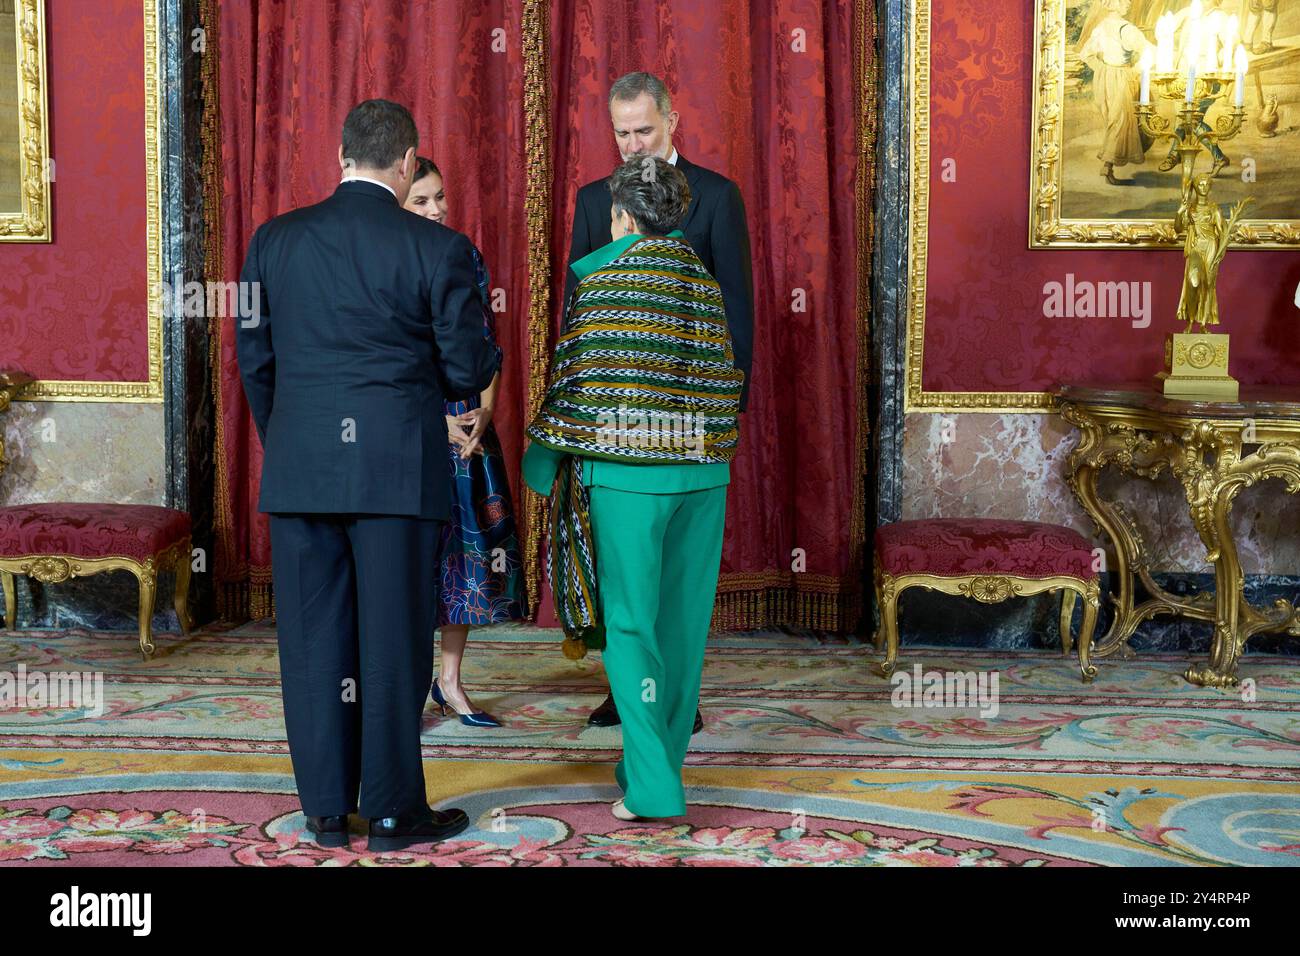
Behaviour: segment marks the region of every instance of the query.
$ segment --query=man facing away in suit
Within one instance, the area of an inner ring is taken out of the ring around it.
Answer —
[[[259,510],[269,515],[286,733],[307,829],[321,846],[348,846],[348,813],[369,818],[369,850],[389,851],[451,837],[469,824],[462,810],[433,811],[427,804],[419,729],[432,672],[439,530],[448,513],[448,451],[443,399],[462,399],[486,388],[500,364],[500,351],[483,337],[483,314],[470,243],[463,235],[402,209],[416,170],[417,130],[409,111],[392,101],[368,100],[352,109],[343,126],[339,160],[345,176],[328,200],[275,217],[258,228],[249,246],[240,282],[250,283],[252,308],[241,316],[236,349],[245,392],[264,452]]]
[[[746,409],[753,352],[753,294],[751,248],[743,199],[736,184],[723,175],[690,162],[678,153],[672,142],[679,119],[663,81],[649,73],[633,71],[617,80],[610,89],[609,108],[616,145],[623,162],[634,156],[653,156],[662,158],[682,171],[690,185],[691,203],[680,227],[697,256],[720,285],[733,348],[735,366],[746,374],[739,408]],[[582,186],[576,197],[569,266],[612,241],[609,180],[608,176]],[[612,726],[621,723],[612,694],[588,718],[592,726]],[[563,304],[566,308],[578,280],[574,270],[567,270]],[[697,712],[693,733],[703,728],[702,716]]]

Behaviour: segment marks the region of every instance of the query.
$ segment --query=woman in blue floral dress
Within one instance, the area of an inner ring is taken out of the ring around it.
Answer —
[[[445,524],[440,547],[440,602],[438,622],[441,629],[441,660],[439,677],[434,680],[431,695],[444,714],[449,706],[465,725],[485,727],[501,726],[491,715],[474,708],[461,683],[461,663],[470,628],[523,618],[521,562],[504,458],[492,421],[500,377],[499,372],[484,392],[465,401],[445,401],[452,476],[450,491],[450,520]],[[431,160],[420,156],[414,183],[404,208],[443,223],[448,210],[441,173]],[[473,251],[483,303],[485,337],[494,339],[489,273],[477,249]]]

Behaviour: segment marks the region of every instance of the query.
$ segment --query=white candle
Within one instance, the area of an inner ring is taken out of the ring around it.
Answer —
[[[1244,107],[1244,94],[1249,61],[1248,55],[1243,45],[1238,45],[1235,57],[1236,76],[1235,105],[1238,109]]]
[[[1174,41],[1175,27],[1173,14],[1168,12],[1161,16],[1156,26],[1157,46],[1156,71],[1163,74],[1173,72],[1175,68],[1175,50]]]
[[[1152,64],[1152,48],[1146,47],[1143,52],[1140,60],[1141,74],[1140,97],[1140,104],[1145,106],[1150,104],[1150,87]]]
[[[1196,70],[1194,61],[1189,62],[1185,98],[1186,103],[1190,104],[1194,102],[1194,94],[1196,83]]]

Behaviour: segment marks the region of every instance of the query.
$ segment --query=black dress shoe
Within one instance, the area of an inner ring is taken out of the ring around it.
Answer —
[[[324,848],[349,847],[348,815],[335,815],[333,816],[306,816],[306,822],[307,829],[317,844]]]
[[[469,819],[464,811],[454,808],[444,811],[429,811],[423,815],[408,815],[371,819],[369,823],[368,850],[372,852],[388,852],[404,849],[412,845],[439,842],[460,833],[468,827]]]
[[[589,726],[606,727],[619,725],[621,721],[612,694],[607,696],[606,700],[591,713],[587,722]],[[697,733],[703,729],[704,725],[701,712],[697,709],[692,734]]]
[[[590,715],[587,722],[589,726],[606,727],[619,725],[621,721],[611,692],[607,697],[604,702],[595,709]]]

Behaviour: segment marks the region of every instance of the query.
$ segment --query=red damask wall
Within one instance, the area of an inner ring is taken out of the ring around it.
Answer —
[[[51,156],[56,164],[52,192],[53,242],[49,244],[0,243],[0,367],[24,370],[42,379],[137,381],[147,378],[146,217],[143,4],[138,0],[45,0]]]
[[[1182,252],[1175,250],[1028,250],[1028,231],[1034,32],[1033,4],[1020,0],[932,0],[931,151],[928,281],[922,382],[925,391],[1043,391],[1064,380],[1121,381],[1147,379],[1160,367],[1164,335],[1179,328],[1174,320],[1182,275]],[[1300,385],[1300,316],[1292,302],[1300,277],[1300,251],[1230,251],[1219,283],[1225,330],[1232,334],[1231,371],[1243,383]],[[1091,282],[1152,281],[1154,297],[1151,327],[1136,330],[1127,319],[1050,319],[1043,316],[1043,284],[1064,281],[1067,273]],[[956,160],[956,182],[943,182],[943,160]]]

